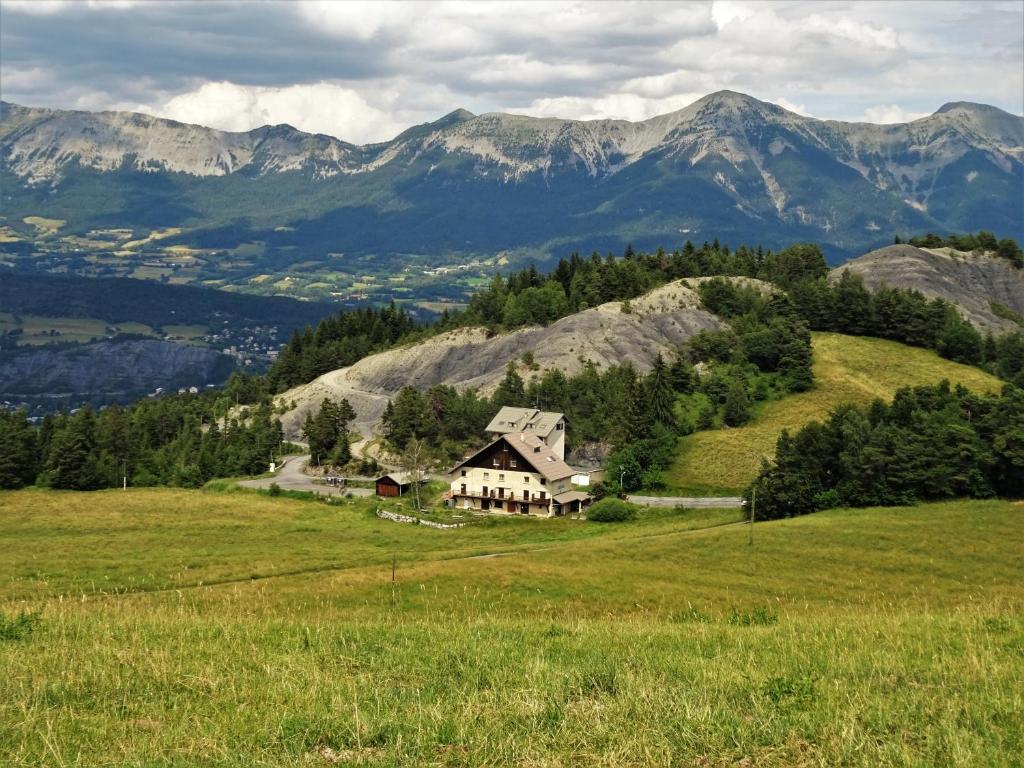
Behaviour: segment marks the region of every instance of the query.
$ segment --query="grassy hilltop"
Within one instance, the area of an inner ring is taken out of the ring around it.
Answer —
[[[1003,501],[955,502],[900,509],[839,510],[756,526],[752,547],[734,512],[644,512],[636,522],[606,526],[574,520],[490,519],[459,530],[442,531],[379,521],[368,499],[334,505],[244,493],[133,490],[80,494],[28,491],[0,494],[0,629],[0,763],[7,765],[757,765],[1011,765],[1024,748],[1019,680],[1024,672],[1024,582],[1018,536],[1024,505]],[[22,610],[40,611],[36,625],[11,621]]]
[[[735,492],[744,488],[755,478],[763,457],[772,457],[780,432],[786,428],[792,433],[810,421],[826,419],[831,410],[844,403],[867,404],[877,397],[889,401],[901,387],[935,384],[945,379],[979,393],[999,392],[1003,382],[978,368],[949,361],[931,351],[882,339],[815,332],[812,336],[814,384],[813,390],[763,404],[750,423],[740,427],[697,432],[681,439],[674,467],[665,474],[669,486],[697,493]]]

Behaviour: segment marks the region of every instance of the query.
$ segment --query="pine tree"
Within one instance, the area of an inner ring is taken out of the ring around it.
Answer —
[[[498,406],[527,406],[523,379],[516,370],[514,363],[510,361],[506,368],[506,374],[492,397],[492,403]]]
[[[730,426],[739,426],[746,423],[750,417],[750,405],[746,385],[738,379],[734,379],[729,385],[727,390],[724,404],[723,417],[725,423]]]
[[[51,485],[56,488],[75,490],[92,490],[102,487],[103,481],[98,463],[97,445],[95,439],[95,418],[90,408],[86,407],[68,420],[63,429],[55,433],[52,442],[49,459],[46,467]]]
[[[38,450],[35,430],[28,421],[25,413],[21,411],[14,413],[0,411],[0,489],[16,489],[32,483],[39,469]]]
[[[674,410],[675,400],[675,393],[669,378],[668,371],[660,352],[656,358],[653,368],[646,381],[647,407],[654,423],[662,425],[670,429],[675,429],[676,421]]]

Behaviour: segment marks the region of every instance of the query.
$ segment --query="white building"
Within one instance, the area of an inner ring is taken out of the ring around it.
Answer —
[[[537,433],[520,431],[501,435],[489,444],[466,458],[450,471],[450,498],[457,509],[551,516],[556,516],[578,511],[590,501],[589,495],[573,489],[571,481],[574,471],[564,460],[562,456]],[[564,421],[559,414],[553,414],[560,418],[561,428],[556,428],[552,423],[550,431],[559,433],[553,442],[564,451]]]

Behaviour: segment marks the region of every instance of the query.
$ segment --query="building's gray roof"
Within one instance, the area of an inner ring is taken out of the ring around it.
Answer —
[[[503,406],[487,427],[485,431],[505,434],[515,432],[532,432],[547,437],[555,429],[556,425],[563,417],[563,413],[541,411],[534,408],[527,408]]]
[[[406,485],[412,482],[410,472],[400,471],[388,473],[377,478],[378,482],[385,479],[390,479],[399,485]]]
[[[575,501],[585,501],[590,498],[589,494],[578,491],[567,491],[553,496],[553,501],[560,504],[566,504]]]
[[[500,435],[489,444],[465,458],[450,470],[449,474],[454,473],[475,456],[498,442],[503,440],[532,467],[533,471],[547,479],[552,481],[571,477],[574,473],[573,469],[548,446],[538,435],[524,432]]]

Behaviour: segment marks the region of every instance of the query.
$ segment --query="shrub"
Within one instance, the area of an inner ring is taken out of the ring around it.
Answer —
[[[23,610],[14,616],[8,617],[0,612],[0,641],[17,641],[25,638],[37,628],[41,620],[39,612],[29,612]]]
[[[814,696],[814,679],[804,676],[790,678],[784,677],[775,677],[766,682],[763,689],[764,694],[775,704],[779,704],[788,699],[807,700]]]
[[[734,609],[729,617],[728,623],[735,626],[770,626],[778,623],[778,612],[767,606],[757,607],[750,611],[741,611]]]
[[[281,490],[280,486],[276,483],[272,483],[269,487],[269,496],[276,497],[281,495]]]
[[[635,507],[617,498],[608,497],[596,502],[589,508],[587,515],[588,520],[596,522],[621,522],[630,520],[635,517]]]

